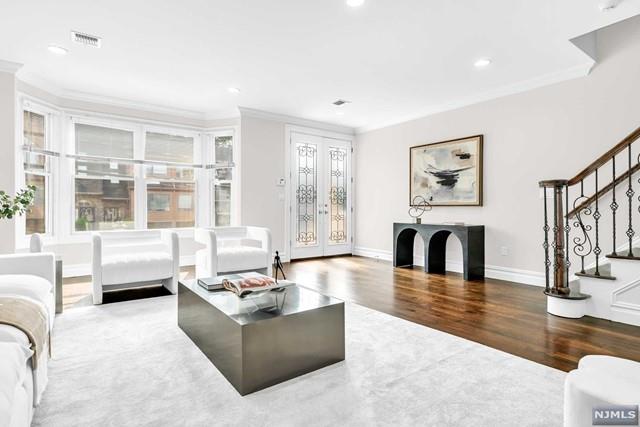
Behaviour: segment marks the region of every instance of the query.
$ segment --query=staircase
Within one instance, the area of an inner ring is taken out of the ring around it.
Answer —
[[[640,240],[635,237],[640,235],[640,181],[636,176],[640,169],[640,143],[633,145],[640,137],[639,127],[610,150],[598,158],[573,178],[546,180],[539,183],[544,193],[544,248],[547,304],[547,312],[564,317],[578,318],[586,315],[640,326]]]

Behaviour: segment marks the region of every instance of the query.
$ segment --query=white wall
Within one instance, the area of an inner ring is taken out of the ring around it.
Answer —
[[[277,180],[285,176],[285,122],[243,115],[241,119],[241,194],[241,224],[266,227],[271,230],[273,243],[273,251],[277,250],[287,256],[284,239],[285,227],[285,197],[284,188],[276,185]]]
[[[598,35],[599,62],[590,76],[364,133],[357,135],[356,178],[357,193],[355,206],[356,246],[361,253],[384,254],[392,250],[392,222],[408,222],[409,146],[484,133],[484,207],[437,207],[423,216],[423,222],[461,221],[486,225],[486,264],[503,270],[514,269],[540,273],[543,269],[542,232],[542,201],[537,182],[543,179],[570,178],[640,125],[640,16],[601,31]],[[459,243],[450,241],[448,258],[460,261]],[[502,246],[509,248],[507,257],[499,255]],[[501,61],[497,59],[492,67],[499,67]]]
[[[16,81],[14,72],[8,72],[0,71],[0,154],[0,190],[4,191],[13,197],[15,193],[16,184],[15,180],[16,172],[15,166],[16,158]],[[15,247],[15,220],[0,219],[0,254],[13,252]]]

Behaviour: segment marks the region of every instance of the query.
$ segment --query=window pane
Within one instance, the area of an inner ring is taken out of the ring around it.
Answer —
[[[26,234],[29,235],[35,233],[39,233],[44,234],[46,231],[46,202],[46,179],[44,176],[27,173],[25,177],[26,184],[35,186],[36,188],[34,203],[30,208],[26,214]]]
[[[150,160],[172,162],[193,164],[194,139],[190,137],[178,136],[158,133],[146,132],[145,159]]]
[[[133,132],[122,130],[82,124],[75,124],[76,154],[106,157],[113,158],[122,158],[133,159]]]
[[[215,226],[227,226],[231,225],[231,183],[216,183],[214,188],[215,198]]]
[[[233,162],[233,136],[215,136],[215,159],[216,163],[224,163],[228,164]]]
[[[191,227],[195,225],[194,193],[195,187],[195,183],[162,182],[150,183],[147,186],[147,228],[168,228]]]
[[[134,229],[133,215],[134,207],[134,182],[129,180],[85,178],[75,178],[75,231]]]
[[[194,139],[191,137],[178,136],[151,132],[146,132],[145,155],[145,160],[149,160],[176,163],[194,164]],[[188,180],[192,180],[194,176],[193,167],[178,167],[162,165],[147,165],[145,168],[146,177],[150,178]]]
[[[24,145],[40,149],[46,149],[45,132],[45,116],[28,111],[24,111],[23,116],[23,131]],[[45,169],[46,161],[46,156],[36,153],[24,152],[24,170],[38,170],[42,171]]]
[[[41,149],[46,149],[45,136],[45,116],[28,111],[24,111],[23,117],[24,125],[23,133],[24,137],[24,145],[32,146]]]

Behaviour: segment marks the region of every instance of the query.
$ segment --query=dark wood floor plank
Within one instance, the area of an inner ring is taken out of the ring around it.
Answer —
[[[491,279],[471,282],[464,281],[458,274],[430,275],[420,269],[394,268],[387,262],[358,257],[340,257],[292,262],[284,266],[288,277],[321,292],[464,338],[565,371],[575,368],[579,359],[588,354],[607,354],[640,361],[640,328],[597,318],[565,319],[546,314],[546,300],[541,288]]]

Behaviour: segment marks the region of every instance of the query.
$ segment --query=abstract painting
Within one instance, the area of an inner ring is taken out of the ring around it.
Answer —
[[[411,147],[410,152],[410,203],[417,196],[423,196],[432,206],[482,206],[482,163],[483,135],[479,135],[470,137]]]

